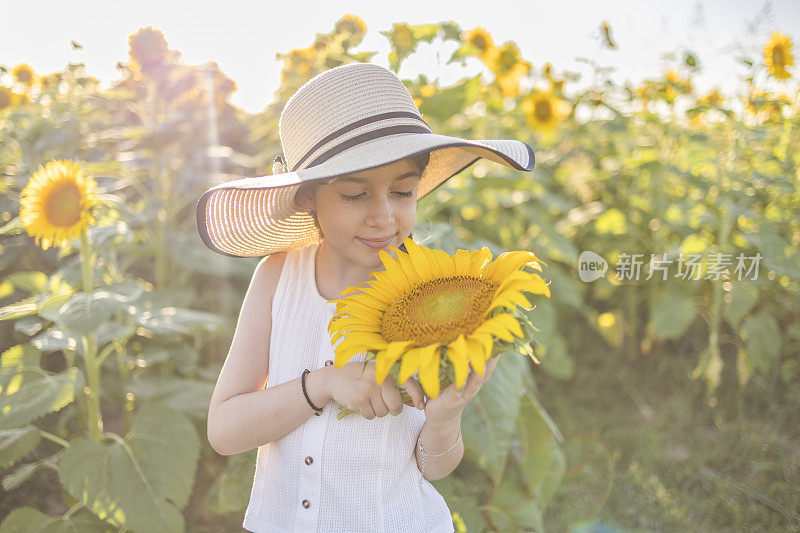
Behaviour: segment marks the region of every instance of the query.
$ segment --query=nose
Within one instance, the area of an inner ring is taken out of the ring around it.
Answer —
[[[368,215],[365,221],[367,225],[373,226],[379,228],[383,228],[389,226],[393,223],[394,215],[393,209],[389,199],[384,196],[377,198],[371,202]]]

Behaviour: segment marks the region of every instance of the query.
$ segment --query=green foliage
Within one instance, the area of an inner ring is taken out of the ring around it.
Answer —
[[[194,428],[184,416],[163,404],[147,403],[139,412],[126,438],[115,437],[111,444],[107,445],[87,439],[79,439],[71,443],[59,462],[59,473],[62,485],[98,517],[114,525],[137,532],[158,531],[184,531],[184,519],[180,511],[188,502],[199,452],[200,443]]]

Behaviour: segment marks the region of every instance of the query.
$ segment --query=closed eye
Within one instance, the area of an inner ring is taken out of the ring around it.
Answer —
[[[367,193],[361,193],[358,195],[353,196],[345,195],[341,194],[342,199],[346,201],[351,202],[359,200],[364,197]],[[404,192],[396,191],[392,193],[402,198],[407,198],[411,197],[414,193],[413,189],[412,191]]]

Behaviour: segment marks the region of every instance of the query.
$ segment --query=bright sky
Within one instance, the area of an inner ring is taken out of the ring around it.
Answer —
[[[622,83],[626,78],[636,82],[663,73],[671,64],[663,54],[688,49],[696,52],[704,69],[694,82],[702,90],[717,86],[728,94],[736,83],[735,44],[762,46],[774,29],[789,35],[794,42],[795,73],[800,73],[800,2],[796,0],[753,1],[743,0],[614,0],[554,1],[528,0],[453,1],[407,0],[392,3],[369,0],[330,1],[196,0],[191,1],[139,0],[133,3],[116,0],[75,0],[71,2],[42,0],[35,2],[8,2],[2,9],[6,21],[0,34],[0,63],[10,68],[21,62],[28,62],[36,71],[46,73],[63,69],[69,61],[86,63],[89,74],[106,82],[119,78],[115,63],[127,60],[127,36],[150,24],[164,32],[170,48],[179,50],[189,65],[215,61],[239,86],[231,101],[246,110],[255,113],[271,102],[279,80],[280,64],[274,54],[310,45],[316,32],[328,32],[344,12],[356,14],[366,21],[369,32],[359,51],[378,50],[374,62],[387,66],[388,42],[378,31],[390,29],[393,22],[423,23],[453,20],[466,30],[479,25],[489,30],[498,45],[510,39],[518,43],[524,57],[538,69],[549,60],[557,74],[566,69],[588,75],[592,70],[575,58],[586,57],[617,69],[614,78]],[[467,71],[459,66],[441,67],[432,48],[423,44],[418,57],[409,58],[400,76],[420,72],[447,83],[477,71],[475,63]],[[619,49],[613,52],[599,47],[601,21],[608,20]],[[760,16],[757,35],[748,35],[748,24]],[[83,44],[84,50],[71,51],[71,39]]]

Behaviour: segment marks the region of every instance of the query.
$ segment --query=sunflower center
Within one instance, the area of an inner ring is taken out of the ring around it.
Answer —
[[[784,65],[783,50],[779,47],[775,47],[772,52],[772,57],[774,65],[782,66]]]
[[[80,220],[81,210],[81,196],[80,191],[74,183],[70,182],[66,182],[61,184],[56,185],[45,200],[44,210],[49,222],[55,226],[69,226],[74,224]]]
[[[422,344],[429,344],[437,342],[449,342],[455,339],[462,333],[467,334],[475,330],[482,322],[484,313],[489,306],[497,286],[486,280],[465,276],[456,276],[424,282],[411,291],[402,299],[389,306],[383,318],[381,325],[382,336],[391,342],[395,341],[414,340]]]
[[[540,101],[536,103],[534,111],[537,118],[542,121],[548,121],[551,117],[552,113],[551,106],[549,101]]]
[[[472,43],[476,48],[482,52],[486,50],[488,44],[484,36],[478,35],[473,38]]]

